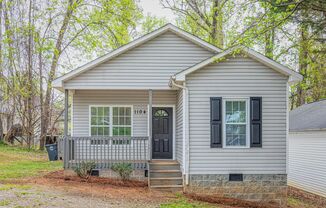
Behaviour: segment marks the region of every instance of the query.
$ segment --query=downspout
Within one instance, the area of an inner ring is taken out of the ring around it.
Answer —
[[[184,81],[183,85],[176,84],[173,76],[171,79],[171,85],[179,88],[183,90],[183,110],[184,108],[183,117],[183,125],[184,123],[183,130],[183,168],[185,176],[185,185],[188,185],[189,183],[189,165],[190,167],[189,158],[189,126],[188,128],[189,120],[189,107],[188,102],[189,92],[185,82]],[[188,141],[187,139],[188,137]]]

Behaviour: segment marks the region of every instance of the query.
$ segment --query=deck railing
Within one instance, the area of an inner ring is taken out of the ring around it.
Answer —
[[[130,163],[134,169],[147,169],[147,162],[149,159],[148,137],[72,137],[68,136],[66,139],[62,138],[59,143],[59,152],[64,152],[64,145],[66,145],[66,154],[62,155],[67,169],[77,167],[83,162],[93,162],[96,164],[96,168],[101,169],[107,169],[111,168],[113,164],[118,163]],[[63,157],[67,154],[67,158]]]

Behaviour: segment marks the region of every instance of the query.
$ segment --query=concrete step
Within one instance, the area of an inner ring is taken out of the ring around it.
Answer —
[[[179,162],[175,160],[152,160],[151,159],[150,164],[179,164]]]
[[[170,178],[151,178],[150,180],[150,184],[151,186],[168,185],[183,185],[183,181],[182,177],[172,177]]]
[[[150,166],[150,170],[180,170],[180,165],[177,163],[150,163],[149,166]]]
[[[167,178],[182,177],[182,174],[180,170],[150,170],[150,176],[151,180],[153,178]]]
[[[152,189],[156,189],[162,191],[180,192],[183,191],[183,186],[181,185],[151,185],[150,189],[151,188]]]

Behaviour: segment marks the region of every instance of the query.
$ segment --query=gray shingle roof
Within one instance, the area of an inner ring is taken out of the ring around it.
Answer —
[[[326,99],[307,104],[301,106],[289,112],[289,130],[292,131],[299,131],[314,130],[318,130],[322,129],[326,130]]]

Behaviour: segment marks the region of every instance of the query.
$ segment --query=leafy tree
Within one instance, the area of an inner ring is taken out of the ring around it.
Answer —
[[[196,35],[209,42],[221,48],[225,47],[224,46],[224,20],[227,13],[230,13],[232,2],[227,0],[186,0],[161,0],[161,4],[166,8],[171,10],[178,16],[177,23],[180,27],[191,33]]]
[[[165,18],[161,18],[148,14],[149,15],[145,16],[141,22],[141,33],[144,34],[149,33],[161,27],[166,24],[167,24],[167,20]]]

